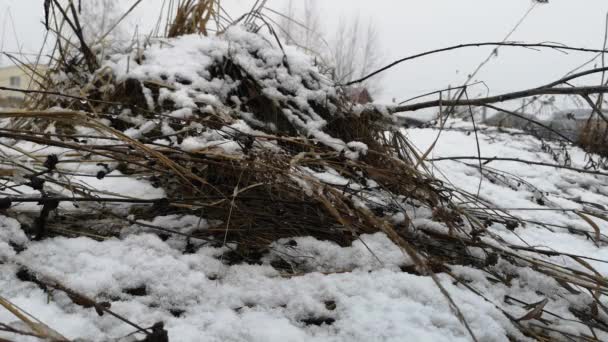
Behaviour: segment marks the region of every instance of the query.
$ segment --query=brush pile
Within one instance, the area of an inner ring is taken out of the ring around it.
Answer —
[[[268,45],[262,36],[233,26],[217,38],[189,35],[153,44],[143,52],[110,55],[96,72],[84,75],[57,71],[51,75],[52,92],[73,97],[48,95],[40,101],[45,108],[63,108],[46,114],[33,113],[34,120],[21,120],[12,127],[57,137],[47,143],[81,152],[77,158],[60,158],[58,164],[80,162],[85,157],[98,168],[94,174],[100,179],[115,170],[142,178],[163,189],[166,195],[151,211],[142,215],[202,210],[205,220],[230,221],[226,239],[249,245],[265,246],[278,238],[313,234],[347,244],[360,233],[374,231],[371,212],[380,208],[387,215],[395,215],[402,210],[388,202],[419,201],[434,206],[446,198],[435,191],[431,179],[415,171],[398,134],[387,133],[387,117],[378,110],[355,107],[310,64],[309,58],[290,48],[286,52]],[[102,131],[106,136],[91,136],[86,141],[60,138],[77,136],[88,128]],[[30,141],[37,142],[44,138],[31,133]]]
[[[207,275],[203,280],[190,279],[186,269],[179,274],[187,280],[165,279],[154,262],[205,255],[203,260],[190,259],[192,275],[203,265],[268,264],[286,279],[317,270],[308,260],[289,254],[314,238],[319,247],[330,241],[345,248],[362,247],[371,257],[368,262],[392,265],[412,279],[424,279],[440,289],[433,301],[445,303],[461,326],[454,328],[463,339],[490,340],[558,339],[599,340],[608,336],[605,299],[608,281],[581,257],[531,247],[521,248],[503,240],[493,230],[513,231],[523,224],[518,218],[494,208],[478,196],[445,184],[434,176],[421,155],[394,124],[385,107],[354,105],[339,87],[319,71],[311,58],[263,33],[248,16],[210,35],[207,23],[218,14],[213,1],[183,1],[165,39],[149,39],[142,47],[120,49],[101,44],[87,44],[79,30],[76,11],[61,10],[79,42],[58,40],[58,58],[40,93],[30,98],[28,110],[0,113],[5,122],[0,130],[2,141],[2,205],[8,223],[0,235],[8,250],[0,254],[0,261],[21,281],[40,287],[65,307],[116,316],[146,341],[195,340],[197,335],[180,324],[143,326],[137,322],[163,316],[138,317],[138,309],[129,308],[127,318],[117,313],[123,300],[141,297],[140,306],[169,311],[176,319],[200,305],[205,295],[187,292],[190,285],[230,279],[226,274]],[[121,263],[148,269],[154,276],[118,277],[120,285],[94,284],[69,274],[74,270],[65,259],[54,260],[54,272],[35,261],[43,258],[53,259],[71,247],[110,263],[111,258],[95,242],[117,245],[119,240],[137,251],[143,245],[155,245],[138,260],[128,259],[129,253],[116,256]],[[14,335],[67,340],[63,335],[21,313],[22,326],[2,324],[0,328]],[[572,227],[570,233],[588,238],[599,247],[608,240],[589,216],[604,217],[597,207],[591,213],[581,210],[591,229]],[[475,305],[487,306],[501,326],[490,332],[471,307]],[[292,317],[306,325],[330,325],[336,320],[325,317]],[[97,327],[108,338],[120,332],[106,315]],[[470,293],[480,302],[451,298],[453,291]],[[254,310],[244,298],[242,304],[232,303],[236,312]],[[2,305],[17,315],[21,310],[2,297]],[[336,303],[327,299],[324,311],[335,311]],[[506,295],[513,291],[527,294],[519,300]],[[543,301],[531,303],[533,294],[542,293]],[[561,308],[558,315],[546,313],[549,307]],[[348,268],[323,270],[327,273],[345,272]],[[504,294],[504,302],[495,301],[497,291]],[[508,175],[485,175],[506,181]],[[239,280],[246,284],[247,268]],[[387,284],[387,289],[404,285]]]

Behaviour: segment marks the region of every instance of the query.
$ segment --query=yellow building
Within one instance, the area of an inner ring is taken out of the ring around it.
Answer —
[[[0,67],[0,107],[12,107],[19,106],[25,100],[25,94],[21,92],[7,90],[1,88],[3,87],[7,88],[24,89],[35,87],[35,82],[32,82],[32,73],[27,66],[10,66],[6,67]],[[38,69],[39,71],[45,68],[39,65]]]

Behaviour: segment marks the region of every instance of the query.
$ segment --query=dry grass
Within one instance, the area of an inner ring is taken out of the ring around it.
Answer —
[[[578,138],[578,142],[581,147],[590,153],[593,153],[608,158],[608,124],[602,120],[598,119],[590,119],[579,128]]]
[[[183,35],[196,33],[205,35],[208,35],[207,26],[209,22],[215,15],[216,1],[214,0],[181,0],[178,5],[175,17],[169,27],[167,37],[171,38]]]

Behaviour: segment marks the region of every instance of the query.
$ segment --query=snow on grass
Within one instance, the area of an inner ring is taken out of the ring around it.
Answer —
[[[394,267],[385,268],[373,262],[360,245],[342,249],[334,245],[305,238],[296,239],[303,253],[309,253],[318,261],[338,260],[331,268],[338,268],[345,272],[331,274],[311,273],[284,278],[268,264],[227,266],[217,259],[223,249],[203,248],[193,254],[184,254],[152,235],[145,234],[98,242],[85,238],[70,239],[58,238],[33,244],[16,258],[17,262],[29,265],[33,270],[62,281],[66,286],[101,300],[113,300],[113,309],[147,327],[162,319],[170,333],[170,340],[181,341],[339,341],[346,340],[367,341],[374,340],[399,341],[408,338],[415,340],[436,340],[444,338],[456,341],[468,341],[468,336],[454,315],[445,308],[445,300],[429,278],[407,274]],[[59,304],[46,304],[46,295],[34,285],[25,285],[14,278],[15,266],[2,265],[4,275],[0,281],[5,295],[70,338],[84,337],[88,340],[102,341],[130,333],[132,329],[105,316],[97,319],[93,310],[78,308],[59,298]],[[506,341],[504,327],[509,325],[505,317],[491,305],[464,289],[446,285],[471,320],[473,328],[484,341]],[[389,263],[398,264],[404,261],[398,249],[380,234],[361,237]],[[126,290],[145,286],[145,295],[131,296]],[[82,332],[66,322],[82,322]],[[318,319],[320,326],[305,323]]]
[[[76,306],[62,293],[51,292],[52,299],[35,284],[19,280],[16,275],[21,264],[38,273],[59,280],[65,285],[101,301],[111,301],[113,310],[146,327],[163,320],[171,341],[470,341],[468,335],[431,279],[401,271],[412,262],[383,234],[363,235],[348,248],[309,237],[280,240],[274,243],[259,265],[230,265],[223,256],[232,246],[219,247],[197,242],[193,253],[184,253],[185,238],[172,237],[164,241],[141,226],[133,225],[123,231],[120,238],[97,241],[82,237],[73,239],[58,237],[36,242],[28,242],[15,220],[2,216],[0,223],[0,293],[67,337],[95,341],[104,341],[130,334],[134,329],[108,315],[99,318],[94,311]],[[586,231],[593,236],[594,231],[574,212],[554,210],[520,211],[516,208],[588,208],[590,202],[597,206],[608,207],[606,178],[572,171],[510,162],[492,161],[483,168],[518,176],[514,178],[493,178],[486,172],[478,195],[484,200],[530,222],[511,231],[495,223],[488,228],[494,235],[513,245],[549,249],[608,260],[608,251],[584,236],[569,233],[567,227]],[[509,296],[530,304],[549,298],[546,309],[571,321],[561,321],[560,329],[576,334],[589,332],[587,328],[577,323],[569,308],[587,305],[547,276],[525,267],[517,268],[501,259],[495,267],[516,275],[509,286],[491,280],[489,274],[470,266],[451,266],[452,272],[485,297],[477,295],[445,274],[439,274],[439,279],[460,308],[479,341],[526,340],[497,307],[502,307],[513,317],[522,317],[529,311],[513,301],[504,301]],[[514,136],[489,129],[480,133],[481,156],[513,157],[552,163],[553,159],[537,139],[520,135]],[[477,194],[480,175],[476,161],[440,161],[432,165],[435,175],[472,194]],[[445,130],[429,158],[452,156],[476,156],[475,135],[463,131]],[[150,224],[189,233],[197,229],[208,229],[212,224],[196,216],[173,216],[156,217]],[[117,189],[143,197],[162,196],[153,187],[123,183],[125,178],[111,178]],[[434,129],[411,129],[404,132],[423,151],[431,145],[438,131]],[[410,213],[414,226],[440,230],[445,228],[429,219],[429,211],[420,210]],[[567,147],[574,167],[584,168],[584,153],[579,149]],[[342,184],[343,180],[335,173],[307,171],[328,183]],[[573,260],[560,257],[547,259],[554,263],[583,268]],[[608,274],[608,263],[589,261],[603,275]],[[0,312],[0,322],[17,321],[6,312]],[[608,228],[607,223],[596,220],[603,234]],[[530,221],[550,222],[549,230]],[[27,248],[18,254],[13,248],[16,244]],[[482,250],[471,250],[471,254],[485,257]],[[404,216],[395,215],[395,222],[404,221]],[[549,321],[557,318],[545,315]]]
[[[547,223],[562,227],[552,227],[553,232],[532,223],[513,232],[503,229],[495,230],[501,237],[514,244],[521,245],[523,239],[530,245],[575,254],[591,256],[608,261],[608,249],[598,248],[588,237],[570,234],[567,227],[571,227],[595,234],[592,227],[572,211],[546,210],[563,208],[581,210],[585,208],[595,209],[582,201],[608,209],[608,184],[605,177],[581,173],[575,171],[508,161],[493,161],[483,167],[516,176],[520,179],[510,186],[484,178],[479,195],[484,200],[499,208],[512,209],[507,212],[530,221]],[[486,134],[480,134],[481,156],[490,158],[494,157],[515,158],[552,164],[555,162],[550,154],[542,151],[542,142],[531,136],[513,136],[490,128]],[[454,161],[447,160],[434,163],[437,169],[436,176],[450,181],[455,187],[476,195],[480,177],[478,162],[474,160]],[[453,130],[441,132],[440,139],[429,158],[460,156],[477,156],[476,142],[474,134]],[[411,129],[406,132],[408,138],[424,152],[430,146],[439,131],[428,129]],[[585,169],[585,152],[575,147],[567,147],[572,160],[572,167]],[[603,234],[608,233],[608,223],[597,219],[593,219]],[[599,270],[608,273],[608,264],[594,261],[590,263]],[[537,209],[539,210],[516,210],[521,208]]]
[[[209,113],[222,116],[232,112],[245,122],[230,133],[249,131],[253,127],[277,130],[276,126],[265,120],[231,105],[248,99],[235,97],[235,90],[248,78],[255,80],[256,86],[272,102],[264,115],[281,115],[299,134],[312,138],[354,160],[367,153],[368,148],[363,142],[341,140],[322,131],[328,124],[322,113],[316,113],[313,104],[322,104],[331,112],[337,108],[327,100],[337,94],[332,82],[315,67],[310,57],[290,45],[278,50],[261,35],[248,32],[239,26],[229,28],[221,35],[210,37],[198,35],[186,35],[166,41],[152,42],[142,55],[113,53],[104,63],[104,68],[111,71],[119,83],[133,78],[142,82],[147,102],[154,101],[149,96],[152,92],[144,82],[150,82],[155,85],[162,85],[159,90],[157,107],[175,107],[164,114],[174,118],[187,119],[193,116],[194,111]],[[224,134],[217,134],[213,129],[204,129],[204,134],[186,139],[180,147],[188,152],[218,146],[229,153],[240,152],[240,147]],[[148,122],[141,122],[124,132],[131,137],[138,138],[152,130],[154,125]],[[228,75],[218,75],[218,68],[235,70],[245,79],[235,80]],[[280,110],[269,107],[277,106],[281,101],[290,105]],[[272,114],[275,110],[281,113]]]

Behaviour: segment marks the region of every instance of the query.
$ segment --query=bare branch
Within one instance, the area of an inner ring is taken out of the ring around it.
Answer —
[[[524,115],[519,113],[501,108],[488,104],[482,106],[485,107],[517,117],[539,126],[557,135],[565,140],[570,143],[575,144],[575,142],[561,133],[550,127],[542,123]]]
[[[559,50],[571,51],[588,52],[599,53],[608,52],[608,51],[601,49],[595,49],[572,47],[559,44],[541,43],[528,43],[506,42],[483,42],[481,43],[474,43],[462,44],[440,49],[433,50],[410,56],[397,60],[359,79],[343,84],[347,86],[363,82],[397,65],[407,61],[433,54],[464,48],[471,47],[494,46],[505,46],[531,48],[547,48]]]
[[[522,163],[530,165],[534,165],[552,167],[560,169],[564,169],[581,173],[603,176],[608,176],[608,173],[599,171],[581,169],[557,164],[540,162],[515,158],[488,157],[464,156],[455,156],[453,157],[444,157],[429,159],[426,160],[432,162],[451,160],[480,160],[485,161],[484,164],[485,165],[493,161],[505,161]]]
[[[480,106],[533,96],[542,95],[583,95],[608,93],[608,86],[584,86],[582,87],[541,87],[494,96],[467,100],[457,99],[459,100],[438,100],[423,102],[407,105],[392,107],[388,107],[389,113],[395,113],[413,111],[428,108],[432,108],[442,106],[452,107],[453,106]]]

